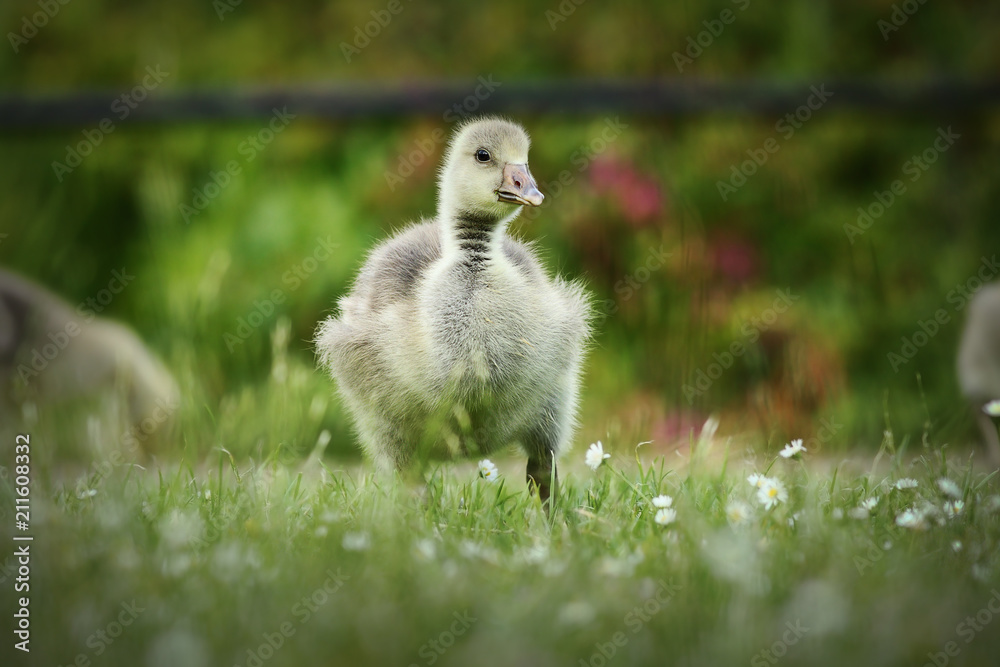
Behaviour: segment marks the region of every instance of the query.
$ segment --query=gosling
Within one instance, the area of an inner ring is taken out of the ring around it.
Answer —
[[[544,504],[551,495],[557,455],[568,447],[575,427],[582,367],[590,334],[591,302],[581,284],[547,276],[532,246],[509,237],[507,228],[524,206],[539,206],[544,200],[528,167],[529,136],[521,126],[500,118],[483,118],[460,126],[450,144],[440,172],[437,215],[407,227],[372,249],[349,294],[338,300],[339,314],[320,323],[314,340],[320,364],[329,371],[354,421],[363,448],[381,469],[401,469],[417,458],[437,451],[459,456],[483,455],[517,442],[527,455],[527,483]]]
[[[986,403],[1000,399],[1000,283],[993,283],[980,289],[970,303],[966,325],[960,344],[958,359],[958,369],[959,381],[962,392],[969,401],[975,413],[991,463],[995,467],[1000,467],[1000,440],[997,428],[983,409]]]
[[[0,269],[0,421],[3,427],[18,429],[22,405],[27,402],[56,412],[74,402],[109,397],[131,423],[132,429],[122,437],[121,443],[133,450],[141,443],[153,445],[155,439],[146,439],[155,430],[161,436],[168,432],[181,396],[175,380],[163,363],[151,352],[133,330],[119,323],[97,316],[91,309],[74,307],[42,286],[12,272]]]

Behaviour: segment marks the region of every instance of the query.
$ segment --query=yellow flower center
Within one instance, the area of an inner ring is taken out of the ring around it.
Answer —
[[[767,492],[768,496],[772,498],[776,497],[778,493],[777,488],[773,487],[771,487]]]

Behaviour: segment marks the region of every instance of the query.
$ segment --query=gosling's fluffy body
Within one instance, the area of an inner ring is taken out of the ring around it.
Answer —
[[[960,345],[958,359],[958,371],[960,387],[974,409],[991,462],[1000,467],[1000,441],[996,427],[982,409],[985,404],[993,400],[1000,400],[1000,283],[993,283],[980,289],[969,305],[967,321]]]
[[[528,474],[540,486],[546,485],[554,456],[567,447],[573,432],[590,318],[590,302],[581,285],[549,278],[531,246],[508,237],[506,227],[521,209],[516,204],[497,200],[500,164],[527,166],[528,137],[522,128],[507,121],[488,119],[464,125],[454,138],[440,176],[438,217],[409,226],[373,249],[348,295],[339,300],[339,316],[326,319],[317,330],[316,345],[321,364],[328,368],[355,421],[363,447],[383,468],[402,467],[421,447],[445,444],[454,454],[485,454],[518,441],[529,457]],[[495,159],[494,169],[484,168],[470,160],[484,146]]]

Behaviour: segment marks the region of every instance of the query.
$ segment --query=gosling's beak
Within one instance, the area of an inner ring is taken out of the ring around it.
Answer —
[[[544,195],[539,191],[535,182],[529,171],[527,164],[506,164],[503,171],[503,181],[501,185],[496,191],[499,201],[530,206],[538,206],[544,201]]]

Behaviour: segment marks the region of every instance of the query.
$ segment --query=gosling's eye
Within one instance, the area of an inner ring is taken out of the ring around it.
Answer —
[[[483,149],[479,149],[475,154],[476,158],[479,162],[484,163],[491,161],[491,155],[487,150]]]

